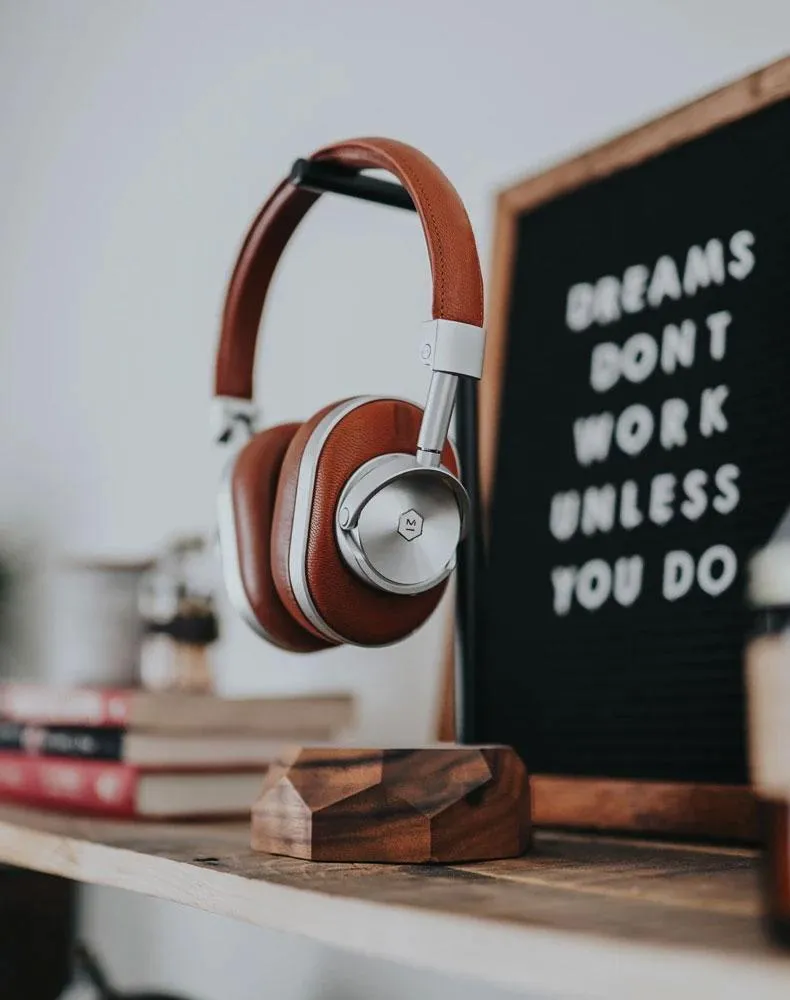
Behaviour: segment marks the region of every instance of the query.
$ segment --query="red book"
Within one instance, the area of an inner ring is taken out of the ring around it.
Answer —
[[[21,754],[5,754],[0,757],[0,800],[60,809],[119,817],[173,818],[239,815],[247,815],[258,793],[264,776],[264,769],[225,772],[219,771],[150,770],[124,764],[99,761],[37,758]]]
[[[49,686],[20,683],[0,684],[0,717],[24,723],[96,727],[109,727],[156,732],[235,733],[246,732],[291,739],[328,740],[352,722],[353,700],[349,694],[333,694],[256,698],[229,699],[206,695],[95,688],[61,689]]]

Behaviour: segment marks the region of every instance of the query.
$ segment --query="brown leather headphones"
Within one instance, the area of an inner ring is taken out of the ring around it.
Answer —
[[[244,619],[265,639],[291,651],[309,652],[344,643],[374,646],[395,642],[422,624],[436,607],[455,563],[455,549],[464,532],[468,503],[447,433],[459,377],[480,378],[483,352],[483,287],[475,240],[464,206],[451,184],[431,160],[411,146],[381,137],[344,141],[321,149],[311,158],[358,170],[377,167],[392,172],[410,193],[423,225],[433,275],[433,317],[421,342],[420,357],[433,371],[426,409],[394,398],[358,397],[325,407],[304,423],[284,423],[254,434],[227,466],[219,503],[220,540],[228,592]],[[230,441],[241,424],[254,431],[253,368],[258,328],[269,284],[287,240],[319,195],[285,181],[276,188],[255,219],[241,249],[228,287],[216,364],[215,393],[218,412],[218,441]]]

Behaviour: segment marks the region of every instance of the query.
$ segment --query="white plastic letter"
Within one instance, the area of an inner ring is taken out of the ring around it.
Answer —
[[[647,299],[649,304],[654,307],[659,306],[666,297],[677,300],[681,298],[682,292],[679,276],[675,262],[670,256],[664,255],[656,263],[647,293]]]
[[[654,428],[654,419],[650,410],[642,404],[633,404],[625,409],[618,418],[615,434],[617,444],[624,453],[633,456],[639,454],[647,444],[652,436]]]
[[[697,569],[697,581],[701,589],[710,596],[717,596],[724,592],[733,583],[737,570],[737,557],[731,548],[727,545],[719,544],[711,547],[701,556]],[[713,570],[716,565],[720,564],[720,571],[715,576]]]
[[[642,585],[644,561],[640,555],[629,557],[621,557],[615,562],[613,592],[615,599],[621,606],[626,607],[633,604],[641,592]]]
[[[687,434],[685,428],[685,424],[689,411],[687,403],[681,398],[666,399],[662,405],[660,438],[662,446],[667,450],[676,447],[683,447],[687,442]]]
[[[552,497],[550,509],[550,530],[555,539],[559,541],[565,541],[572,537],[578,528],[580,507],[580,497],[578,491],[559,492]]]
[[[616,492],[613,484],[606,484],[600,488],[592,486],[587,488],[583,493],[581,522],[582,532],[586,535],[593,535],[596,531],[603,532],[609,532],[614,527],[616,503]]]
[[[740,499],[740,492],[736,482],[740,474],[739,466],[731,463],[727,463],[719,468],[714,477],[719,493],[712,501],[714,509],[721,514],[728,514],[736,508]]]
[[[582,331],[588,328],[592,322],[593,285],[586,283],[579,283],[574,285],[569,289],[566,306],[566,323],[569,329],[576,332]]]
[[[751,248],[754,244],[755,240],[753,233],[747,230],[740,230],[732,236],[729,243],[729,248],[734,259],[728,263],[728,273],[737,280],[742,280],[750,274],[755,265],[755,257]]]
[[[725,385],[720,385],[716,387],[703,390],[701,397],[700,418],[700,432],[705,437],[711,437],[715,432],[724,433],[728,428],[728,422],[721,409],[729,394],[729,388]]]
[[[576,596],[579,604],[587,610],[597,610],[606,600],[611,592],[612,574],[610,566],[603,559],[593,559],[584,564],[579,571],[576,582]]]
[[[598,280],[595,287],[593,301],[593,317],[599,324],[604,325],[618,320],[621,316],[619,302],[620,282],[615,276],[604,276]]]
[[[552,570],[551,576],[554,592],[553,608],[556,615],[561,616],[567,615],[571,607],[576,571],[576,567],[557,567]]]
[[[683,550],[677,550],[666,553],[664,564],[663,585],[663,596],[669,601],[674,601],[684,596],[693,584],[694,578],[694,560],[688,552]]]
[[[593,349],[591,356],[590,385],[596,391],[602,393],[613,387],[620,378],[620,367],[619,363],[620,349],[617,344],[609,342],[603,342],[596,345]]]
[[[695,324],[690,318],[682,321],[680,328],[673,324],[668,325],[663,329],[661,356],[661,367],[666,374],[673,374],[678,364],[688,368],[692,366],[694,361],[696,328]]]
[[[584,418],[580,418],[575,421],[573,427],[574,439],[577,461],[584,466],[589,465],[596,461],[605,461],[609,454],[614,423],[613,415],[608,412]]]
[[[699,288],[706,288],[713,282],[720,285],[724,283],[725,277],[724,256],[722,242],[717,239],[710,239],[703,250],[700,246],[695,245],[690,247],[687,255],[684,274],[683,287],[686,295],[693,296]]]
[[[643,382],[654,370],[658,357],[658,346],[654,338],[646,333],[638,333],[631,336],[624,344],[622,350],[622,368],[624,376],[633,383]]]
[[[640,264],[628,267],[624,273],[621,294],[622,309],[627,313],[633,314],[641,311],[645,305],[644,299],[649,273],[648,268]]]
[[[683,480],[683,490],[687,498],[680,504],[680,509],[683,516],[692,521],[699,519],[708,507],[708,501],[705,486],[709,476],[704,470],[694,469],[687,473]]]
[[[722,360],[726,352],[726,343],[727,331],[732,319],[731,312],[724,310],[707,316],[706,322],[710,332],[710,351],[711,357],[715,360]]]
[[[676,475],[669,473],[654,475],[651,485],[649,507],[649,517],[655,524],[662,525],[668,523],[672,518],[674,513],[672,507],[675,495]]]
[[[638,506],[638,487],[636,482],[630,480],[624,482],[621,488],[620,517],[620,525],[627,530],[631,530],[641,524],[643,520],[643,515]]]

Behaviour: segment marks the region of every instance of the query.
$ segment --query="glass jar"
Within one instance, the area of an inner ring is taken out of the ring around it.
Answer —
[[[217,639],[219,632],[213,592],[213,565],[208,544],[203,537],[190,537],[174,539],[144,578],[139,594],[139,603],[144,625],[144,636],[140,658],[140,678],[144,688],[154,691],[205,694],[216,693],[209,648]]]

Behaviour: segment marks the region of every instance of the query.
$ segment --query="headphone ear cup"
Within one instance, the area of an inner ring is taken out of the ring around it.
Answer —
[[[305,629],[289,614],[280,599],[272,578],[270,551],[275,502],[281,467],[289,445],[301,425],[296,423],[278,425],[257,434],[242,448],[235,460],[230,476],[230,498],[234,530],[231,538],[223,538],[223,546],[232,545],[234,552],[222,554],[229,576],[228,583],[231,596],[237,595],[240,611],[258,633],[277,646],[295,652],[310,652],[326,648],[334,644]],[[234,575],[236,587],[232,585],[230,574]],[[243,594],[238,594],[239,584]]]
[[[378,456],[393,453],[414,454],[423,411],[414,404],[399,400],[359,397],[326,407],[301,426],[288,445],[279,480],[272,537],[272,578],[283,605],[300,625],[317,637],[367,646],[385,645],[401,639],[419,627],[436,608],[448,581],[418,595],[399,595],[381,591],[359,578],[346,564],[340,552],[335,535],[335,514],[340,495],[351,475],[366,462]],[[443,463],[457,476],[456,456],[448,442],[442,457]]]

